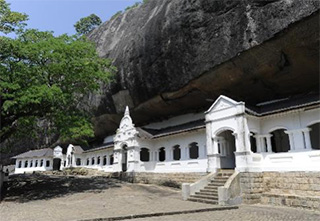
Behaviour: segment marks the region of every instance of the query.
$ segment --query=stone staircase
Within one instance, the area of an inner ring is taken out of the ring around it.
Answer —
[[[197,192],[193,195],[192,195],[187,199],[190,201],[205,203],[210,204],[218,204],[218,187],[224,186],[224,185],[232,174],[234,173],[234,170],[220,170],[217,174],[209,183],[209,184],[198,192]]]

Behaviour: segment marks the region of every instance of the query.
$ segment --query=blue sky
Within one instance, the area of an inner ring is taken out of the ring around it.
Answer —
[[[125,8],[141,0],[5,0],[10,4],[13,11],[23,12],[29,15],[28,28],[36,28],[42,31],[48,30],[49,31],[54,31],[55,35],[59,35],[65,33],[70,34],[74,34],[75,32],[73,25],[81,18],[89,15],[93,13],[99,16],[103,22],[109,19],[113,15],[120,10],[124,11]]]

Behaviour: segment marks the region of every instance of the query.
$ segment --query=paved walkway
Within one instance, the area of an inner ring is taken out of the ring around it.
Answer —
[[[255,206],[244,205],[239,207],[239,209],[208,212],[197,213],[176,215],[168,216],[157,217],[153,217],[138,219],[130,219],[133,221],[190,221],[212,221],[216,220],[223,221],[316,221],[320,220],[320,213],[298,209],[289,208],[283,207],[276,207],[263,205]]]
[[[23,177],[18,177],[12,182],[4,200],[0,205],[0,220],[6,221],[23,220],[44,220],[48,221],[55,220],[80,220],[121,216],[125,216],[137,214],[191,210],[198,209],[211,208],[214,206],[195,202],[182,201],[180,191],[170,188],[149,185],[120,183],[119,181],[103,177],[87,178],[89,177],[54,177],[31,175]],[[234,221],[239,220],[258,221],[281,220],[295,220],[299,221],[310,220],[320,220],[320,213],[288,208],[261,206],[241,206],[240,209],[177,215],[136,219],[136,221],[170,220],[175,221],[181,220],[185,221],[230,220]]]

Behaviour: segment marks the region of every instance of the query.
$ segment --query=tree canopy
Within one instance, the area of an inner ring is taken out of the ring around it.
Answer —
[[[108,59],[100,58],[96,52],[95,45],[84,36],[73,36],[63,35],[55,37],[52,32],[44,32],[32,29],[19,32],[15,38],[0,37],[0,94],[1,116],[1,127],[0,134],[1,142],[9,138],[22,134],[30,136],[41,127],[40,123],[44,121],[49,125],[50,133],[59,135],[60,141],[82,141],[94,135],[90,111],[88,95],[92,93],[99,93],[100,88],[111,80],[116,70]],[[13,22],[1,23],[1,30],[7,33],[16,29],[26,17],[18,16],[20,20],[8,20]],[[4,10],[0,9],[0,16],[1,20],[7,13],[1,14]],[[4,1],[0,0],[4,7],[8,6]]]
[[[92,14],[88,16],[80,19],[74,26],[76,30],[77,33],[81,35],[85,35],[91,32],[91,31],[102,23],[101,19],[96,15],[94,14]]]
[[[5,0],[0,0],[0,32],[7,34],[11,32],[16,31],[20,29],[25,26],[24,20],[25,22],[28,18],[29,17],[25,14],[17,12],[11,11],[10,6]]]

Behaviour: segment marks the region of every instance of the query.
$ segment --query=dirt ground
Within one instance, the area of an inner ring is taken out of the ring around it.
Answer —
[[[1,221],[22,220],[73,220],[94,218],[119,216],[145,213],[175,211],[203,208],[208,208],[210,205],[185,201],[183,201],[179,190],[161,186],[123,183],[117,180],[101,176],[92,177],[64,176],[50,176],[36,174],[32,175],[22,175],[11,178],[9,188],[3,201],[0,206]]]

